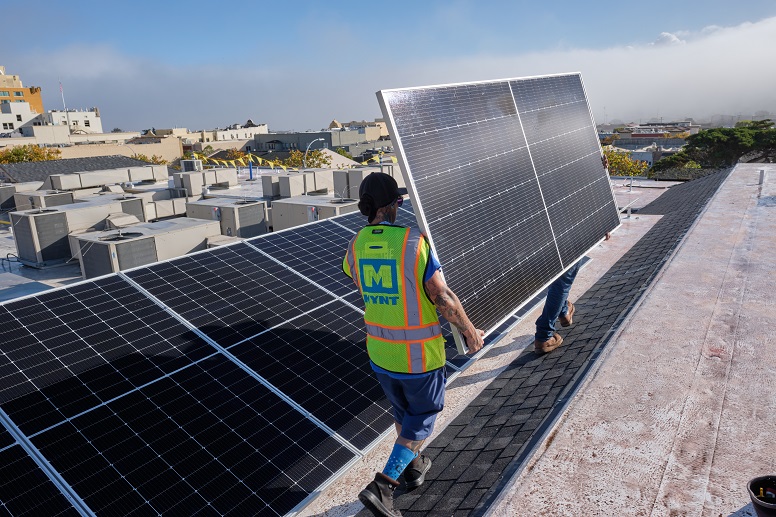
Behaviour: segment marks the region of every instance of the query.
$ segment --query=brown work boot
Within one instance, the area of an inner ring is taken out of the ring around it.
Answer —
[[[558,319],[562,326],[566,327],[570,326],[573,322],[573,316],[575,309],[574,305],[569,301],[567,301],[567,311],[565,315],[560,315]]]
[[[422,485],[425,479],[426,473],[430,470],[432,463],[428,457],[421,455],[419,455],[408,464],[403,473],[405,483],[407,490],[412,490]]]
[[[552,337],[545,341],[541,341],[535,340],[534,342],[535,352],[538,354],[544,354],[550,352],[555,349],[559,347],[563,342],[563,338],[558,333],[554,333]]]
[[[399,510],[393,508],[393,494],[399,482],[380,472],[375,474],[375,479],[366,486],[366,488],[359,493],[358,498],[371,513],[378,517],[401,517]]]

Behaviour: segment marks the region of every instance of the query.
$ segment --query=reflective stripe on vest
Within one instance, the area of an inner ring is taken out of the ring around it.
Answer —
[[[397,350],[398,354],[406,355],[410,367],[406,373],[421,373],[428,370],[425,367],[426,360],[424,346],[426,345],[422,342],[406,342],[402,350]],[[401,346],[391,342],[385,342],[387,346],[398,347]],[[379,341],[379,338],[370,335],[370,339]]]
[[[367,349],[373,362],[386,370],[407,373],[420,373],[443,367],[445,362],[444,341],[435,307],[426,295],[423,286],[425,270],[430,252],[426,240],[418,230],[388,225],[375,225],[364,228],[351,240],[346,256],[343,261],[343,270],[352,277],[364,298],[366,309],[364,317],[367,333]]]
[[[438,323],[430,325],[426,327],[393,329],[368,323],[366,323],[367,334],[388,341],[403,341],[407,342],[418,341],[425,341],[441,335],[441,328]]]

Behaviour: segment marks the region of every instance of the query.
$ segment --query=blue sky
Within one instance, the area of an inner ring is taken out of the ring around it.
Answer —
[[[206,2],[136,1],[132,2],[27,0],[2,7],[0,61],[8,73],[21,75],[26,86],[42,86],[46,109],[61,109],[57,79],[62,78],[68,108],[100,107],[106,131],[114,127],[137,130],[149,127],[213,128],[251,119],[269,124],[271,129],[320,129],[333,120],[372,119],[381,115],[374,93],[377,89],[582,71],[596,120],[694,117],[776,110],[776,99],[761,83],[775,81],[771,58],[776,51],[776,4],[773,0],[719,1],[584,2],[580,1],[395,1],[378,3],[361,1]]]

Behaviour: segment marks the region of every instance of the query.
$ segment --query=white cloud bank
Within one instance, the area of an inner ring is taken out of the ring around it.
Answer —
[[[43,86],[46,109],[61,107],[56,78],[62,77],[69,107],[100,107],[106,131],[115,126],[130,129],[179,126],[197,130],[248,120],[268,123],[271,129],[319,129],[332,120],[369,119],[381,116],[374,92],[380,89],[581,71],[596,120],[646,121],[651,118],[709,117],[714,114],[741,114],[744,119],[759,110],[776,112],[776,67],[771,63],[776,46],[776,17],[732,27],[710,27],[698,32],[660,33],[652,44],[595,50],[581,49],[471,56],[455,59],[390,57],[389,39],[385,38],[386,54],[375,60],[364,59],[363,66],[356,66],[358,59],[317,58],[314,63],[251,65],[236,68],[212,65],[191,68],[124,56],[109,47],[70,47],[53,54],[24,55],[25,69],[16,72],[28,83]]]

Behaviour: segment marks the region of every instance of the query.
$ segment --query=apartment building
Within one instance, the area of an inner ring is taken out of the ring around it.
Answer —
[[[40,114],[44,112],[44,109],[41,96],[41,88],[36,86],[30,87],[24,87],[19,75],[10,75],[6,74],[4,66],[0,66],[0,105],[7,104],[25,102],[29,104],[32,111]]]

